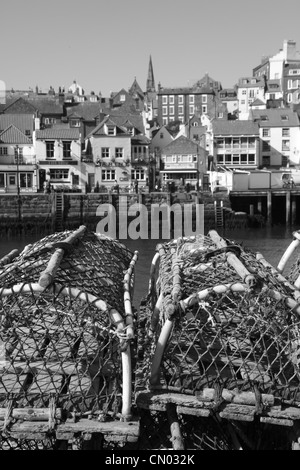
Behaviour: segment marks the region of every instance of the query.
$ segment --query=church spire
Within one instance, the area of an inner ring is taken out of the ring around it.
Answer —
[[[155,84],[153,70],[151,54],[150,57],[148,70],[148,73],[146,87],[146,92],[155,92]]]

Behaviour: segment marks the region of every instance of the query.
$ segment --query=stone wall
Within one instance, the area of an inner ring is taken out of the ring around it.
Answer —
[[[49,194],[31,194],[21,195],[19,199],[17,195],[3,194],[0,195],[0,233],[11,231],[13,232],[26,230],[27,233],[43,230],[50,233],[56,230],[56,193]],[[170,202],[170,193],[133,194],[123,193],[118,194],[114,193],[90,193],[86,194],[78,193],[67,193],[62,195],[63,199],[62,225],[63,229],[73,229],[82,224],[95,231],[100,218],[97,214],[97,208],[102,204],[112,204],[115,208],[118,215],[120,197],[126,198],[127,208],[130,206],[139,202],[145,205],[150,213],[151,204],[165,204]],[[200,198],[199,202],[205,202],[205,217],[208,220],[213,219],[213,201],[208,197],[206,201]]]

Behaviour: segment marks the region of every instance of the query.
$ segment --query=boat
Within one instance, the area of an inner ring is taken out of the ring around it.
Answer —
[[[69,449],[74,450],[123,448],[126,443],[138,441],[139,433],[139,419],[133,414],[132,342],[136,312],[132,304],[135,265],[138,258],[138,252],[133,253],[117,240],[88,230],[83,224],[78,229],[54,233],[28,246],[20,253],[15,249],[0,259],[0,449],[30,450],[35,449]]]
[[[233,241],[220,236],[215,229],[206,234],[180,238],[157,245],[150,269],[148,293],[141,305],[137,327],[138,341],[136,372],[135,401],[142,414],[141,433],[152,425],[153,433],[147,441],[158,448],[178,450],[256,450],[263,449],[282,450],[299,449],[300,391],[299,363],[300,359],[300,292],[299,261],[293,254],[300,241],[300,232],[295,232],[293,240],[275,268],[259,253],[253,252]],[[293,255],[295,262],[288,275],[283,274],[287,261]]]

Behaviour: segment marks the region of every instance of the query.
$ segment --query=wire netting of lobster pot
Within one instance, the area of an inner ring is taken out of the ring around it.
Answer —
[[[151,267],[148,296],[141,307],[138,347],[139,359],[136,377],[137,402],[140,407],[163,411],[170,403],[175,406],[179,415],[188,414],[200,417],[208,417],[215,413],[221,418],[250,422],[257,418],[264,423],[292,426],[294,421],[300,419],[300,384],[299,365],[300,343],[300,309],[298,303],[299,291],[259,254],[243,248],[235,242],[221,238],[213,229],[209,234],[175,240],[157,246]]]
[[[0,347],[0,426],[6,445],[13,437],[27,440],[53,438],[68,440],[79,433],[107,435],[108,439],[121,439],[122,433],[128,434],[127,426],[131,418],[131,381],[130,354],[134,312],[130,309],[134,280],[134,266],[138,253],[133,254],[121,243],[108,237],[89,232],[82,226],[76,232],[68,231],[51,235],[29,246],[12,259],[3,259],[0,268]],[[137,427],[133,425],[131,435],[136,439]]]

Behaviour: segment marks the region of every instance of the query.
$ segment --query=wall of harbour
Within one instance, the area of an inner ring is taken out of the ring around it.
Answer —
[[[175,196],[168,193],[141,193],[137,194],[129,193],[84,193],[57,193],[53,192],[49,194],[32,194],[20,195],[6,194],[0,195],[0,235],[21,233],[32,234],[45,234],[52,233],[57,230],[69,230],[74,229],[81,225],[85,225],[91,230],[96,230],[98,222],[102,219],[97,211],[100,205],[104,204],[113,206],[117,215],[120,209],[119,204],[121,200],[123,204],[123,210],[137,203],[142,203],[151,214],[151,204],[171,204],[178,201]],[[235,216],[230,207],[228,195],[206,193],[198,197],[194,196],[190,202],[204,204],[204,223],[206,229],[216,228],[215,203],[217,199],[222,200],[224,211],[224,224],[228,224],[230,228],[234,227],[241,228],[247,226],[248,220],[247,214]],[[62,198],[62,214],[57,213],[57,197]]]

